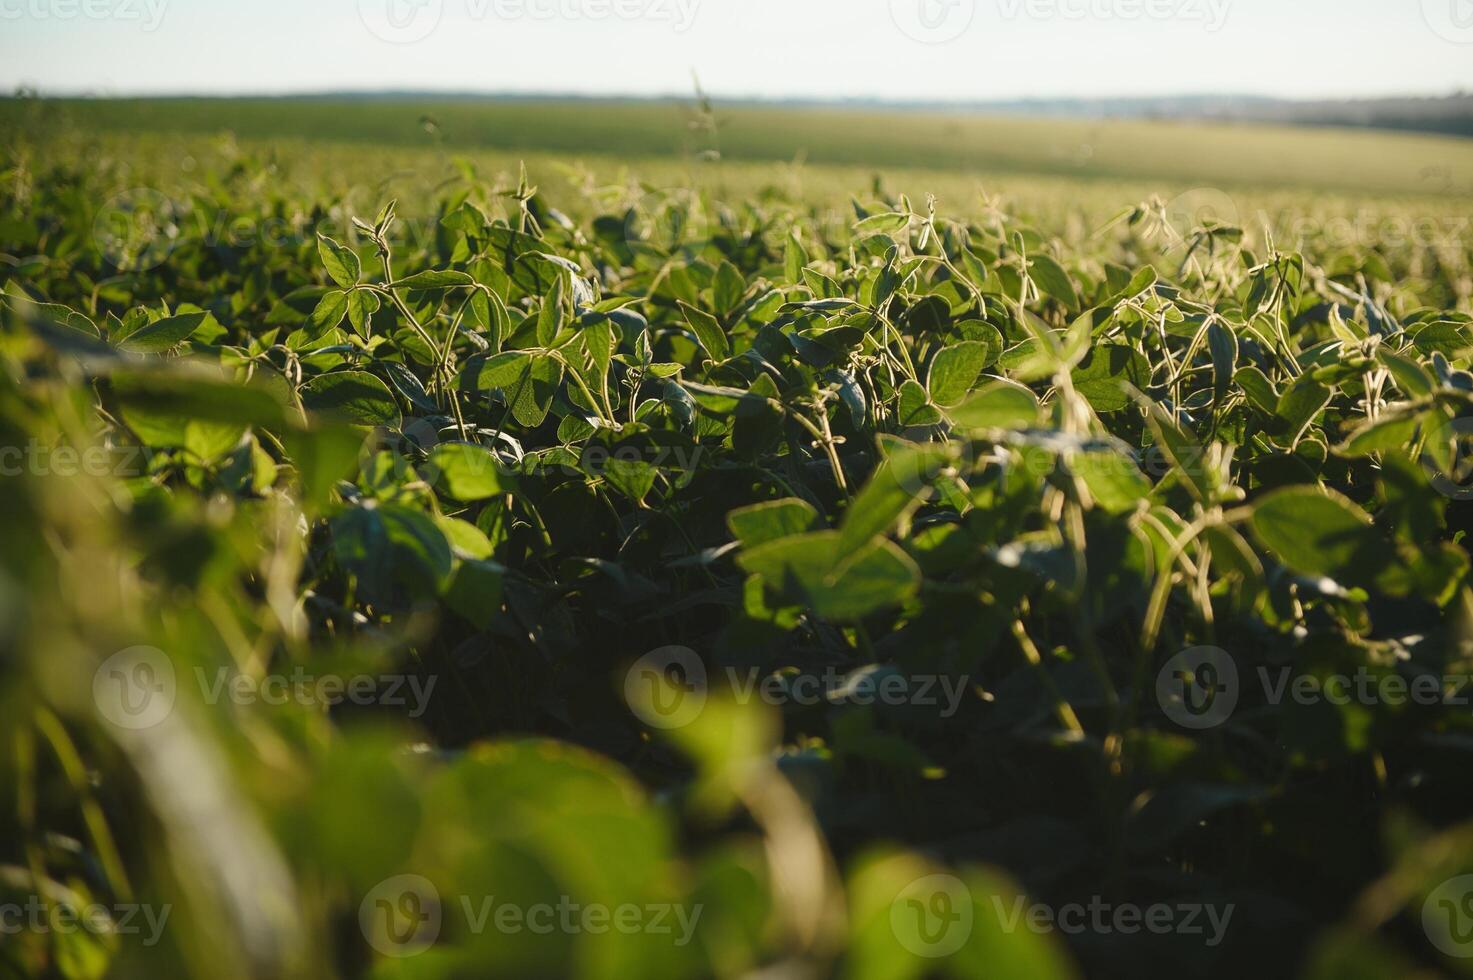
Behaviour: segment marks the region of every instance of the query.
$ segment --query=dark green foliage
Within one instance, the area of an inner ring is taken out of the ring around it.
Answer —
[[[1278,676],[1456,677],[1470,672],[1463,449],[1473,423],[1470,317],[1422,301],[1457,290],[1451,268],[1423,286],[1377,278],[1374,262],[1337,272],[1316,255],[1251,252],[1229,228],[1159,236],[1160,206],[1143,205],[1092,254],[1072,254],[1031,228],[949,222],[901,197],[860,204],[848,230],[781,203],[731,208],[690,197],[676,221],[615,207],[575,224],[527,183],[495,188],[466,175],[412,225],[390,205],[343,233],[229,247],[187,229],[156,265],[121,269],[91,236],[92,173],[14,163],[0,174],[0,446],[23,450],[0,490],[11,533],[0,547],[0,694],[7,780],[0,885],[43,873],[84,893],[178,904],[177,931],[158,949],[25,941],[24,968],[93,976],[110,961],[215,975],[434,975],[737,976],[764,967],[800,975],[1011,977],[1098,975],[1333,975],[1340,942],[1364,944],[1367,977],[1446,962],[1422,934],[1426,895],[1472,863],[1467,784],[1473,726],[1466,704],[1274,697]],[[448,925],[462,895],[520,902],[684,903],[704,909],[688,946],[661,935],[513,934]],[[433,685],[420,710],[209,701],[190,683],[195,673],[227,668],[245,678],[283,674],[403,676]],[[1020,890],[1045,903],[1233,907],[1221,944],[1187,933],[1036,934],[1002,917]],[[181,682],[173,719],[138,735],[108,725],[93,698],[97,664],[138,643],[159,647]],[[448,921],[432,951],[397,961],[356,925],[380,882],[410,873],[435,884]],[[903,924],[916,881],[951,873],[973,924],[947,958],[927,959]],[[277,197],[243,166],[189,208],[327,214],[336,202]],[[1184,703],[1221,679],[1189,656],[1216,646],[1236,673],[1229,712],[1213,721]],[[241,914],[230,893],[274,888],[275,912]],[[64,472],[57,448],[101,449],[100,467]],[[668,706],[695,692],[705,709],[671,725]],[[804,680],[838,679],[809,699]]]

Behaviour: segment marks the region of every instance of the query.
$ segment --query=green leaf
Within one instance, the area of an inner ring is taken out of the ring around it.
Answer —
[[[1273,384],[1259,368],[1250,365],[1238,370],[1234,377],[1235,382],[1244,392],[1248,400],[1257,410],[1270,417],[1276,416],[1280,396]]]
[[[1072,310],[1079,308],[1079,298],[1074,286],[1067,273],[1059,263],[1047,254],[1039,253],[1030,258],[1029,274],[1042,293],[1057,300]]]
[[[993,325],[984,321],[972,319],[959,322],[955,326],[956,332],[965,340],[983,343],[987,348],[987,357],[983,366],[984,370],[996,364],[1001,356],[1005,346],[1001,332]]]
[[[1304,576],[1327,577],[1348,585],[1364,584],[1374,578],[1377,568],[1387,561],[1388,545],[1375,530],[1369,517],[1352,502],[1333,492],[1306,486],[1294,486],[1274,492],[1257,503],[1252,518],[1254,535],[1283,565]]]
[[[975,431],[1025,429],[1036,425],[1039,405],[1037,397],[1027,387],[1008,381],[994,381],[976,392],[959,405],[949,410],[948,414],[955,425],[964,430]]]
[[[724,316],[730,315],[737,308],[746,292],[746,283],[739,270],[729,261],[723,260],[718,268],[712,288],[715,307],[718,312]]]
[[[28,300],[13,300],[12,304],[28,319],[34,322],[50,323],[85,335],[92,338],[100,337],[101,333],[93,321],[86,316],[60,304],[35,302]],[[116,342],[121,338],[115,333],[111,338]],[[133,312],[144,313],[139,310]]]
[[[794,498],[788,498],[737,509],[728,514],[727,523],[734,537],[746,547],[751,548],[776,540],[814,530],[820,526],[820,519],[816,510],[808,502]]]
[[[1306,431],[1331,400],[1332,391],[1315,381],[1308,375],[1303,375],[1281,395],[1277,410],[1279,424],[1275,433],[1281,445],[1296,446]]]
[[[191,420],[185,425],[184,448],[201,462],[209,464],[238,447],[247,430],[246,426],[236,423]]]
[[[1135,510],[1140,502],[1150,494],[1152,485],[1133,460],[1119,453],[1093,452],[1078,454],[1070,465],[1071,471],[1085,483],[1095,504],[1112,513],[1122,513]]]
[[[544,422],[563,378],[564,370],[561,362],[550,356],[538,356],[530,359],[526,373],[507,393],[512,399],[512,413],[518,423],[528,428],[536,428]]]
[[[906,554],[886,539],[866,546],[846,560],[839,560],[840,532],[824,531],[782,538],[749,550],[738,557],[738,564],[748,573],[760,575],[770,587],[781,590],[810,605],[820,617],[838,621],[853,621],[905,602],[919,589],[920,571]]]
[[[881,234],[892,235],[908,227],[910,215],[898,212],[886,212],[872,215],[858,222],[855,226],[856,237]]]
[[[172,349],[192,335],[203,325],[209,314],[205,313],[187,313],[161,319],[139,328],[118,344],[119,349],[132,353],[147,354],[159,353]]]
[[[474,278],[465,272],[449,270],[421,272],[390,284],[389,288],[419,291],[435,291],[474,285]]]
[[[956,405],[966,397],[987,365],[989,358],[989,349],[987,343],[970,341],[944,348],[933,358],[928,377],[928,385],[932,402],[944,408]]]
[[[493,453],[483,447],[462,443],[449,443],[436,446],[428,458],[429,467],[437,474],[435,485],[443,487],[453,499],[468,502],[487,499],[504,493],[508,488],[503,480],[500,462]]]
[[[467,310],[467,322],[472,330],[481,331],[484,335],[490,350],[499,351],[506,337],[511,333],[511,317],[498,294],[484,290],[476,290],[473,294]]]
[[[361,273],[361,262],[354,251],[330,238],[318,234],[318,249],[320,258],[330,277],[337,285],[346,289],[358,283]]]
[[[428,515],[412,508],[390,504],[379,507],[378,512],[383,523],[387,540],[397,559],[410,561],[438,584],[448,577],[452,569],[453,555],[445,536]]]
[[[303,404],[309,410],[325,418],[354,425],[398,427],[400,423],[400,414],[398,406],[386,384],[376,376],[361,371],[344,371],[322,375],[306,383],[302,389]]]
[[[315,339],[336,328],[349,313],[350,303],[350,295],[342,291],[334,290],[326,293],[313,312],[309,322],[311,327],[310,336]]]
[[[365,338],[369,337],[371,329],[371,317],[381,307],[378,295],[368,290],[356,289],[347,292],[347,314],[351,327],[358,336]]]
[[[565,276],[557,276],[551,290],[545,298],[538,314],[536,329],[537,343],[543,347],[551,347],[567,321],[565,295]]]
[[[479,560],[461,561],[445,593],[446,605],[478,629],[484,631],[494,623],[502,604],[504,572],[502,567],[491,562]]]
[[[903,427],[919,427],[933,425],[941,421],[942,415],[930,402],[928,392],[917,381],[907,380],[901,385],[897,410],[897,421]]]
[[[1214,320],[1208,328],[1207,335],[1208,344],[1212,359],[1214,383],[1214,404],[1221,405],[1229,390],[1234,377],[1239,350],[1237,337],[1228,327],[1218,320]],[[1135,386],[1144,388],[1140,383]]]
[[[784,254],[784,273],[786,282],[793,284],[799,284],[802,280],[803,270],[808,261],[808,257],[801,243],[793,236],[787,236]]]
[[[463,520],[441,516],[436,519],[436,523],[446,537],[457,557],[464,559],[481,560],[489,559],[495,550],[486,534],[480,528]]]
[[[1412,411],[1386,414],[1357,428],[1336,450],[1340,455],[1354,458],[1404,448],[1414,436],[1423,418]]]
[[[851,503],[841,524],[836,554],[837,559],[847,558],[878,536],[886,533],[897,521],[920,506],[933,481],[951,458],[947,446],[927,444],[903,447],[893,452],[878,468],[868,484]]]
[[[179,442],[156,441],[141,431],[141,436],[155,445],[182,445],[187,422],[202,421],[281,429],[286,427],[285,407],[275,391],[260,385],[248,385],[174,371],[118,371],[111,376],[111,387],[129,425],[137,431],[146,427],[160,434],[173,434]]]
[[[644,460],[623,458],[617,454],[613,454],[603,462],[601,475],[612,486],[625,496],[637,503],[642,503],[653,488],[658,472],[654,466]]]
[[[606,317],[599,317],[587,326],[583,336],[590,356],[594,362],[596,377],[601,378],[607,376],[612,362],[612,356],[617,347],[613,322]]]
[[[497,389],[509,393],[528,373],[532,356],[524,351],[506,351],[477,364],[468,365],[462,377],[462,385],[468,382],[471,390],[483,391]]]
[[[1377,356],[1391,374],[1397,385],[1409,398],[1420,398],[1430,395],[1434,390],[1434,382],[1432,377],[1422,366],[1412,359],[1382,348],[1377,352]]]
[[[1131,404],[1128,386],[1143,389],[1149,386],[1150,366],[1145,356],[1135,349],[1122,344],[1101,344],[1091,350],[1070,375],[1076,391],[1099,413],[1121,411]]]
[[[711,360],[724,361],[730,356],[730,347],[728,339],[718,320],[712,315],[680,301],[679,306],[684,317]]]
[[[1187,488],[1198,501],[1207,502],[1216,499],[1218,485],[1217,470],[1209,466],[1204,449],[1194,436],[1182,427],[1157,403],[1141,395],[1139,399],[1146,411],[1146,420],[1158,446],[1165,453],[1174,471],[1183,477]]]

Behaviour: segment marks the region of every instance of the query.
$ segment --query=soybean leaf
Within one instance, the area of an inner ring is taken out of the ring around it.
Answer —
[[[956,405],[968,394],[987,365],[989,354],[988,345],[982,342],[970,341],[948,347],[938,352],[931,365],[928,380],[928,385],[932,402],[944,408]]]
[[[435,291],[473,285],[475,280],[468,273],[452,270],[421,272],[391,283],[389,288],[419,291]]]
[[[678,303],[684,317],[709,357],[717,361],[725,361],[730,355],[730,346],[726,334],[715,317],[682,301]]]
[[[893,452],[879,467],[870,481],[850,505],[841,524],[836,555],[839,559],[847,558],[876,537],[885,533],[903,516],[919,507],[930,488],[931,483],[948,461],[949,453],[946,447],[934,444],[903,447]]]
[[[354,251],[330,238],[318,234],[318,249],[320,258],[330,277],[337,285],[346,289],[356,284],[361,276],[361,263]]]
[[[1029,428],[1037,422],[1039,403],[1037,397],[1027,387],[1008,381],[995,381],[974,393],[962,403],[948,411],[950,418],[959,428],[975,431]]]
[[[311,338],[315,339],[336,328],[348,314],[350,309],[350,295],[340,290],[334,290],[326,293],[312,314],[309,321]]]
[[[400,412],[391,392],[384,382],[375,376],[362,371],[343,371],[322,375],[306,383],[302,389],[302,399],[305,407],[322,417],[354,425],[399,427]]]
[[[453,499],[469,502],[487,499],[502,494],[508,489],[507,481],[503,479],[501,464],[495,455],[483,447],[462,443],[449,443],[435,447],[428,460],[430,470],[437,475],[436,484],[443,487]]]
[[[1040,253],[1031,256],[1029,271],[1030,277],[1044,294],[1057,300],[1071,310],[1077,309],[1079,305],[1079,298],[1074,286],[1067,273],[1054,259],[1046,254]]]
[[[190,337],[203,325],[209,313],[187,313],[160,319],[139,328],[118,344],[120,349],[132,353],[147,354],[160,353],[171,349]]]
[[[776,540],[814,530],[820,523],[818,514],[811,504],[797,498],[790,498],[740,508],[728,514],[727,523],[734,537],[746,547],[751,548]]]
[[[810,605],[820,617],[840,621],[854,621],[907,601],[919,588],[920,574],[913,561],[891,542],[882,539],[865,546],[845,560],[838,559],[840,532],[826,531],[780,538],[743,553],[737,560],[744,570],[761,576],[768,585]]]
[[[1330,578],[1346,584],[1363,584],[1374,578],[1377,567],[1386,561],[1387,545],[1374,528],[1369,517],[1353,503],[1338,494],[1314,487],[1298,486],[1276,491],[1255,504],[1252,526],[1256,539],[1284,565],[1303,575]]]

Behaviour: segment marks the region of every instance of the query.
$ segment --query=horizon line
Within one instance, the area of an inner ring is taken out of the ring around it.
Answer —
[[[141,100],[214,100],[347,98],[440,98],[542,101],[635,102],[690,102],[704,97],[716,103],[815,106],[952,107],[962,109],[979,107],[1069,105],[1096,106],[1125,103],[1226,102],[1310,105],[1325,103],[1360,103],[1394,101],[1449,101],[1473,97],[1473,92],[1462,88],[1434,93],[1425,92],[1309,97],[1268,95],[1239,92],[1184,92],[1151,94],[904,98],[880,96],[858,96],[723,94],[683,92],[641,93],[591,93],[576,91],[399,87],[332,88],[271,91],[192,92],[188,91],[114,92],[89,89],[68,91],[47,89],[22,83],[0,98],[80,99],[102,101]]]

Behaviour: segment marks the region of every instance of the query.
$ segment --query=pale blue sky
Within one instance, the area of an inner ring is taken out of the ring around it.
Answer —
[[[711,92],[726,96],[969,99],[1227,92],[1298,97],[1430,93],[1473,88],[1473,0],[207,0],[0,0],[0,88],[35,85],[46,92],[141,93],[270,93],[348,89],[411,89],[659,94],[688,92],[693,68]]]

